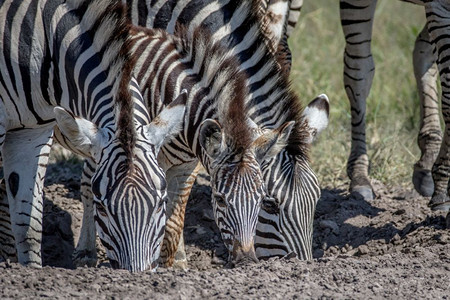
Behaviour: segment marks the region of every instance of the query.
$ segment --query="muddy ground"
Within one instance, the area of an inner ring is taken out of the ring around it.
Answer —
[[[346,298],[371,299],[377,298],[450,299],[450,230],[446,229],[445,214],[441,212],[431,212],[426,206],[428,199],[421,197],[410,188],[388,187],[373,181],[377,195],[376,200],[369,203],[347,193],[346,183],[333,187],[324,186],[316,213],[313,261],[304,261],[277,259],[232,269],[223,268],[226,253],[214,222],[209,201],[210,193],[207,176],[201,175],[198,179],[188,205],[185,233],[190,270],[186,271],[161,268],[157,271],[134,274],[120,270],[112,270],[104,258],[104,252],[99,244],[100,259],[98,268],[74,268],[70,259],[80,226],[82,211],[79,193],[80,164],[74,160],[50,165],[46,181],[43,253],[45,268],[33,269],[10,263],[0,263],[0,298],[61,298],[190,299],[194,298],[239,299]]]

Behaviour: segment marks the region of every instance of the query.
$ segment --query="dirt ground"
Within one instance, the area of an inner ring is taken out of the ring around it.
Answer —
[[[6,262],[0,263],[0,298],[57,298],[142,299],[194,299],[203,298],[226,299],[251,299],[340,298],[373,299],[383,298],[400,299],[450,299],[450,230],[446,229],[445,212],[431,212],[426,206],[428,199],[421,197],[411,189],[389,188],[377,182],[373,182],[377,196],[375,201],[369,203],[347,193],[347,186],[324,187],[316,212],[313,261],[300,261],[293,259],[275,259],[257,264],[228,269],[223,266],[227,255],[214,222],[209,201],[210,193],[207,175],[200,175],[189,200],[185,230],[185,237],[190,268],[186,271],[162,268],[156,271],[133,274],[123,270],[112,270],[104,257],[104,252],[99,244],[100,259],[98,267],[74,269],[70,258],[79,233],[82,211],[79,193],[80,164],[69,161],[50,165],[46,181],[44,219],[43,257],[45,266],[41,269],[33,269]]]

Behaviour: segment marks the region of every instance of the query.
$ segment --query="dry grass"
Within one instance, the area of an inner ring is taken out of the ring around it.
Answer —
[[[419,150],[416,143],[419,121],[419,104],[412,64],[412,52],[415,39],[425,23],[424,11],[422,7],[397,1],[379,0],[376,12],[372,47],[376,68],[375,77],[367,103],[367,138],[369,153],[371,160],[371,176],[387,184],[411,185],[412,166],[419,157]],[[312,153],[313,165],[323,185],[334,186],[339,181],[346,180],[346,163],[350,147],[350,113],[349,104],[343,86],[343,70],[342,55],[344,47],[344,40],[339,21],[339,1],[318,0],[306,1],[298,25],[289,41],[293,54],[293,63],[291,76],[294,88],[306,103],[320,93],[325,93],[329,96],[331,106],[329,126],[314,146]]]

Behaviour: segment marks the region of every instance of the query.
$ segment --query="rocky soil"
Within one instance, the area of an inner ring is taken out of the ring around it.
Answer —
[[[445,212],[431,212],[426,206],[428,199],[421,197],[410,188],[386,187],[377,182],[373,182],[377,196],[373,202],[368,203],[354,195],[349,195],[345,184],[333,187],[324,187],[317,209],[315,225],[314,250],[315,260],[306,262],[293,259],[277,259],[232,269],[224,268],[226,253],[212,217],[208,179],[206,175],[200,175],[189,200],[185,230],[185,237],[190,268],[186,271],[160,268],[155,272],[146,272],[134,274],[121,270],[112,270],[105,259],[103,250],[99,244],[100,259],[98,267],[73,269],[71,255],[79,233],[82,211],[79,193],[80,164],[74,160],[50,165],[46,179],[44,219],[43,257],[45,266],[41,269],[33,269],[6,262],[0,263],[0,298],[111,298],[188,299],[205,298],[224,299],[235,298],[239,299],[344,298],[369,299],[387,298],[396,299],[402,298],[415,299],[433,298],[450,299],[450,230],[446,229]]]

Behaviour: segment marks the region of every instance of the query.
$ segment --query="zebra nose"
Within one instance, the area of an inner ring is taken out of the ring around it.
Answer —
[[[235,240],[233,244],[232,257],[232,265],[235,266],[243,265],[251,263],[255,263],[258,262],[254,248],[254,245],[253,240],[247,243],[243,244],[239,241]]]

